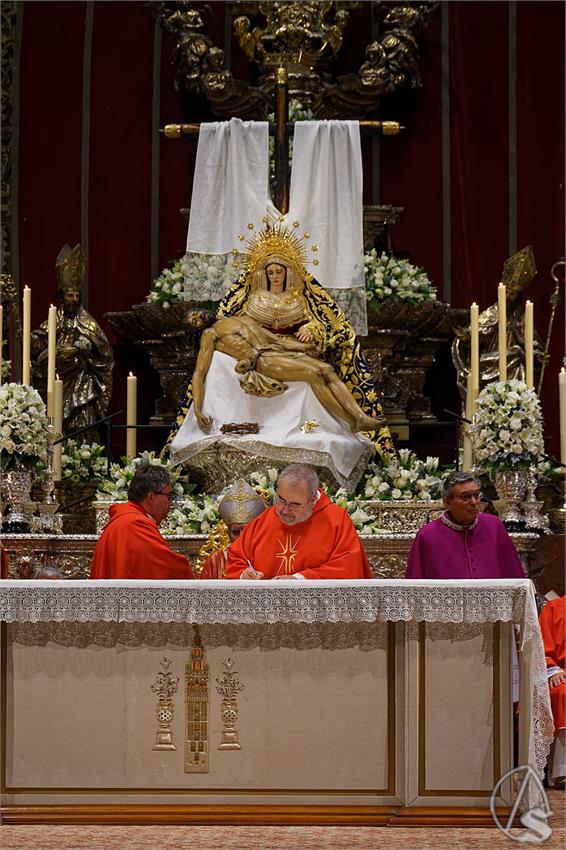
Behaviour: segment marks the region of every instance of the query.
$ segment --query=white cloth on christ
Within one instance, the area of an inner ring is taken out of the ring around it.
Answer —
[[[318,400],[306,382],[289,382],[288,387],[282,394],[269,398],[246,394],[239,385],[239,377],[234,369],[236,361],[228,355],[215,351],[205,382],[203,414],[213,418],[212,430],[205,433],[199,427],[191,405],[183,423],[171,444],[171,459],[174,464],[182,464],[190,469],[191,461],[214,445],[221,451],[222,445],[235,446],[263,460],[264,470],[272,462],[280,466],[290,463],[305,463],[328,471],[338,483],[349,491],[354,489],[374,451],[373,445],[364,435],[352,433],[346,424],[329,413]],[[221,433],[221,426],[235,423],[258,423],[259,433],[238,435]],[[301,430],[307,421],[314,421],[317,427],[311,432]]]

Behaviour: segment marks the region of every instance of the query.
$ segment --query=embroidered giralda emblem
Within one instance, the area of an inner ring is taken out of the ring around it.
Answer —
[[[286,534],[285,542],[278,538],[278,542],[281,547],[281,551],[276,553],[275,557],[280,560],[279,566],[277,571],[277,575],[283,574],[288,575],[293,573],[293,564],[298,552],[298,545],[300,541],[300,537],[294,541],[291,534]]]

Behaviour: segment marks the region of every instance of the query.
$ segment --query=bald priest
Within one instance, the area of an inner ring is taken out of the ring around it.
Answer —
[[[274,579],[357,579],[373,577],[365,552],[348,514],[339,506],[331,502],[321,489],[317,475],[311,468],[301,465],[292,465],[283,470],[279,476],[274,506],[263,512],[246,526],[238,538],[227,549],[226,578],[249,580]]]
[[[90,579],[193,579],[194,575],[187,558],[183,555],[172,551],[161,534],[158,527],[168,514],[173,496],[171,476],[168,470],[160,464],[144,464],[139,466],[129,486],[127,503],[112,506],[109,512],[110,518],[96,545],[90,573]]]

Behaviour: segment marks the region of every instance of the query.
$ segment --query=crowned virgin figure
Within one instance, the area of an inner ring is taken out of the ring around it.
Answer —
[[[223,447],[238,448],[239,475],[257,468],[294,462],[310,463],[349,491],[354,488],[373,453],[394,454],[390,433],[384,419],[373,380],[351,325],[323,287],[306,270],[307,254],[304,241],[286,226],[269,224],[249,239],[243,257],[243,273],[219,304],[216,324],[204,332],[192,382],[187,392],[169,441],[171,459],[199,473]],[[250,455],[255,459],[249,467]]]

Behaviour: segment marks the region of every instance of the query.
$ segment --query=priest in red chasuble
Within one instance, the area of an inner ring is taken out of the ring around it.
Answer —
[[[373,578],[372,572],[360,540],[348,515],[342,508],[332,503],[320,488],[318,477],[310,467],[293,464],[282,471],[278,480],[275,504],[247,525],[237,540],[228,549],[226,577],[233,579],[350,579]]]
[[[548,775],[549,783],[555,787],[564,787],[566,775],[566,597],[562,596],[548,602],[542,610],[539,619],[544,645],[549,682],[551,704],[555,727],[554,732],[555,738],[549,761]]]
[[[172,491],[171,475],[163,466],[155,464],[143,464],[137,470],[128,489],[128,502],[110,507],[110,519],[96,545],[90,573],[90,579],[194,579],[187,557],[171,550],[161,534],[158,527],[168,514],[173,496]]]

